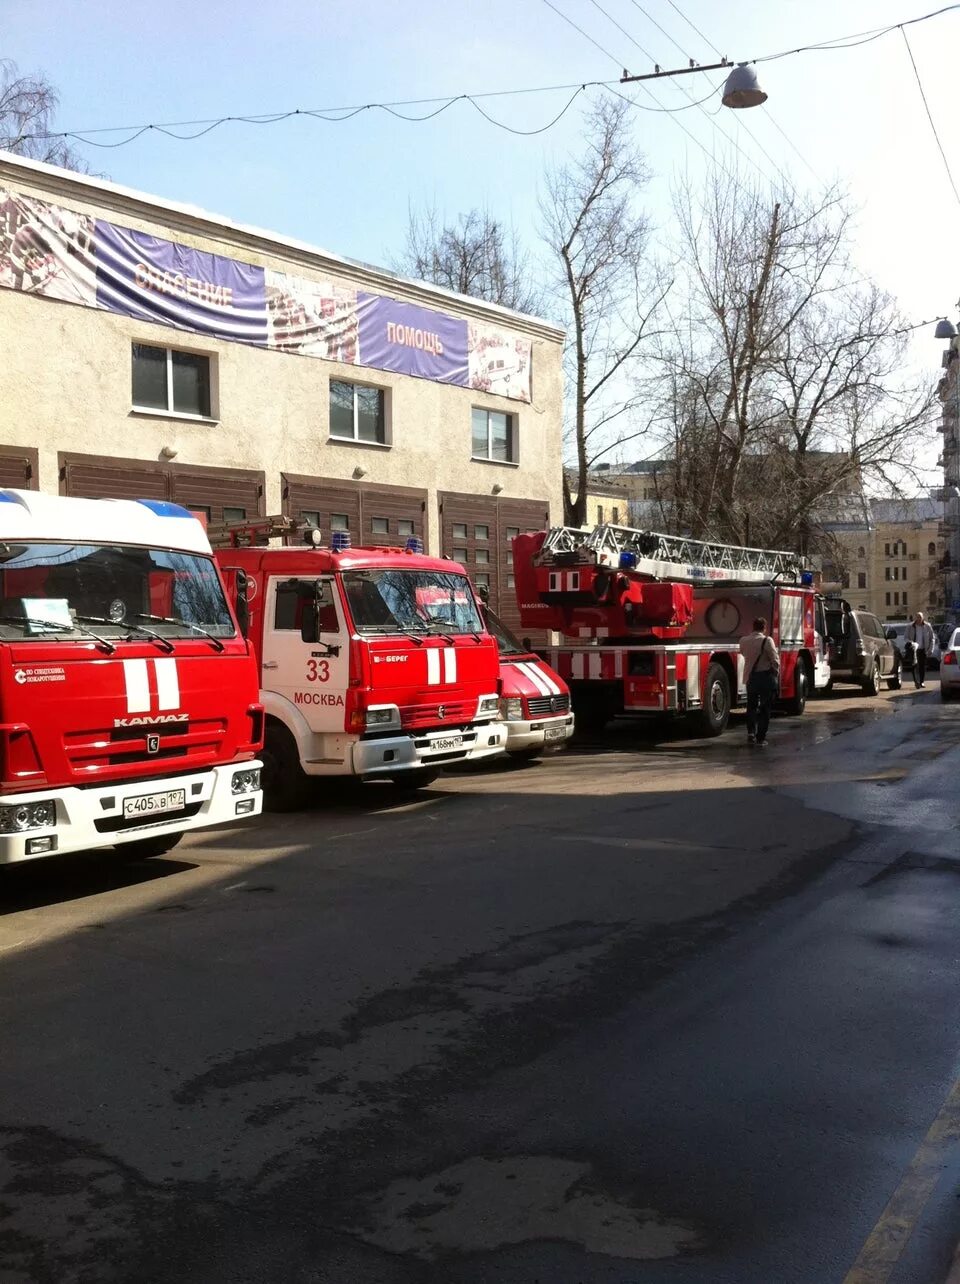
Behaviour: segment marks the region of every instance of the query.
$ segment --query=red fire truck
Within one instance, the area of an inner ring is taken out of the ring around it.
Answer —
[[[240,567],[246,573],[251,638],[261,665],[261,697],[267,712],[263,784],[268,804],[284,811],[305,803],[312,777],[347,776],[388,779],[400,787],[417,788],[430,783],[444,766],[502,752],[506,734],[499,720],[498,649],[485,627],[465,571],[456,563],[424,556],[419,539],[410,539],[405,548],[351,548],[347,532],[333,531],[329,547],[320,547],[320,531],[295,526],[289,519],[276,517],[226,528],[212,536],[226,545],[217,553],[222,565]],[[299,539],[301,543],[270,547],[269,539]]]
[[[823,602],[795,554],[715,544],[605,524],[592,530],[563,527],[515,538],[513,548],[515,579],[523,627],[553,630],[577,641],[546,650],[547,659],[571,687],[578,726],[599,728],[616,715],[694,715],[703,734],[721,734],[732,706],[746,701],[745,678],[738,642],[757,616],[765,616],[781,655],[780,700],[794,713],[802,713],[809,693],[830,683]]]
[[[236,621],[202,527],[186,510],[166,502],[65,499],[28,491],[0,490],[0,863],[116,845],[125,856],[155,856],[172,849],[185,831],[258,813],[261,807],[259,748],[264,730],[255,663]]]

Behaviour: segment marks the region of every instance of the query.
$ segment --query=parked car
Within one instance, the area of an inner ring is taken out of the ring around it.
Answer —
[[[505,751],[516,759],[533,759],[545,752],[562,748],[574,733],[574,716],[571,710],[570,691],[563,679],[543,660],[519,641],[490,608],[485,607],[487,629],[497,641],[500,654],[500,674],[501,684],[500,715],[507,732]]]
[[[887,636],[881,621],[873,613],[851,609],[849,603],[841,599],[827,598],[825,612],[830,649],[831,687],[836,683],[859,685],[866,695],[877,695],[885,679],[890,690],[899,689],[901,685],[901,659],[896,646]]]
[[[904,667],[904,644],[910,621],[888,621],[885,625],[886,636],[892,641],[897,648],[901,663],[901,667]],[[937,626],[933,626],[934,641],[932,650],[927,656],[927,669],[936,669],[940,668],[942,643],[940,636],[940,631]],[[948,639],[953,630],[947,625]]]
[[[940,685],[941,699],[945,702],[954,697],[960,695],[960,628],[949,626],[950,632],[943,649],[940,670]]]

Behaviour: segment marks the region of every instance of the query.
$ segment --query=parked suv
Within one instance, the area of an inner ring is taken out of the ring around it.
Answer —
[[[827,632],[830,645],[831,687],[835,682],[861,686],[865,694],[878,695],[883,679],[892,691],[901,687],[901,665],[899,653],[894,643],[888,639],[881,621],[873,613],[851,609],[849,603],[841,599],[826,599]]]

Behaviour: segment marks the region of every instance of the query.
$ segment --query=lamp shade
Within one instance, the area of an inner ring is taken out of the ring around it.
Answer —
[[[939,340],[954,339],[958,333],[953,323],[944,318],[937,322],[934,337]]]
[[[730,72],[725,83],[722,101],[723,105],[732,108],[746,108],[760,105],[765,102],[768,96],[760,87],[754,67],[746,63],[740,63]]]

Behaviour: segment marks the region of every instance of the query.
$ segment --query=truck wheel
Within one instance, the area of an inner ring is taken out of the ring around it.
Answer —
[[[302,769],[296,742],[291,733],[282,724],[271,721],[267,725],[261,759],[263,766],[261,778],[265,805],[268,810],[282,812],[297,810],[306,804],[310,795],[310,779]]]
[[[399,789],[414,791],[427,787],[435,781],[440,774],[439,770],[424,768],[415,768],[389,777],[390,781]]]
[[[182,833],[167,833],[139,839],[117,845],[116,849],[119,855],[125,859],[133,860],[157,857],[164,855],[173,849],[183,837]]]
[[[723,665],[715,662],[710,664],[707,673],[704,701],[704,706],[697,716],[697,720],[701,733],[706,736],[719,736],[724,730],[728,721],[731,704],[729,675]]]
[[[875,657],[869,676],[862,685],[864,694],[870,696],[877,696],[881,688],[881,672],[879,664]]]
[[[797,660],[794,680],[795,684],[794,693],[787,703],[787,710],[792,715],[798,716],[803,714],[812,682],[809,666],[806,660],[802,657]]]

